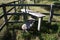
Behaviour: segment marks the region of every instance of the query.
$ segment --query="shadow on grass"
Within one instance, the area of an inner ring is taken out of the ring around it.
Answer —
[[[13,28],[13,33],[11,35],[11,32],[5,33],[5,35],[4,35],[2,40],[16,40],[16,34],[14,29]]]
[[[58,25],[55,23],[56,24],[51,24],[50,26],[50,24],[45,22],[45,21],[42,22],[41,33],[46,33],[50,34],[53,33],[57,33],[58,29]]]
[[[59,25],[58,27],[57,23],[51,24],[51,25],[45,21],[43,21],[41,25],[40,32],[43,33],[49,33],[47,34],[53,33],[57,33]],[[33,26],[34,31],[37,31],[38,21],[36,21]],[[31,27],[31,29],[32,29],[32,28]]]
[[[51,25],[50,24],[44,21],[42,22],[41,29],[39,32],[37,31],[37,25],[39,25],[37,24],[38,22],[36,21],[33,26],[33,28],[31,28],[29,32],[30,32],[30,38],[33,38],[37,40],[39,39],[39,40],[44,40],[44,38],[42,37],[42,35],[41,35],[43,32],[45,34],[48,33],[48,34],[54,34],[54,33],[57,33],[58,30],[58,25],[56,23],[55,24]],[[29,38],[28,36],[27,36]],[[32,31],[31,30],[32,30]],[[37,37],[38,37],[38,38]],[[37,39],[36,38],[37,38]],[[28,39],[27,40],[28,40]]]
[[[30,39],[34,40],[33,39],[39,40],[37,39],[41,40],[45,40],[44,39],[41,34],[44,33],[52,34],[53,33],[57,33],[58,29],[58,25],[56,24],[50,25],[50,24],[45,22],[45,21],[42,22],[41,29],[40,31],[37,31],[37,27],[38,23],[37,25],[38,21],[36,21],[33,26],[29,31],[28,29],[29,35],[28,35],[23,39],[26,40],[32,40]],[[13,31],[13,36],[14,34],[13,39],[12,38],[11,33],[5,34],[5,37],[4,35],[3,40],[12,40],[16,40],[16,34],[14,28]]]
[[[11,34],[9,32],[8,34],[6,33],[3,37],[3,39],[1,40],[11,40]]]

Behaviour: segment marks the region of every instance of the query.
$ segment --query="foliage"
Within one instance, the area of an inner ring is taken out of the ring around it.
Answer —
[[[14,15],[13,19],[15,20],[19,20],[19,15]]]

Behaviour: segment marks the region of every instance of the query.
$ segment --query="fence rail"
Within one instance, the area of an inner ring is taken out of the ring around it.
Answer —
[[[52,5],[43,4],[4,4],[2,5],[9,6],[40,6],[44,7],[42,6],[46,7],[50,7],[51,5],[54,7],[60,8],[60,5],[54,5],[50,4]]]

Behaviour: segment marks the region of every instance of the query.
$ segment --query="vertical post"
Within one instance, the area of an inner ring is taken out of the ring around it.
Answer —
[[[16,12],[16,6],[14,6],[15,14]],[[14,3],[15,5],[15,0]]]
[[[13,29],[13,33],[12,40],[16,40],[16,33],[14,27]]]
[[[18,4],[20,4],[20,0],[18,0]],[[19,12],[20,10],[20,6],[18,6]]]
[[[26,9],[26,5],[25,8],[25,14],[27,12]]]
[[[40,30],[40,29],[43,17],[42,17],[38,19],[38,28],[37,28],[39,32]]]
[[[25,5],[25,12],[26,14],[24,16],[24,22],[26,22],[27,18],[27,14],[26,7]]]
[[[19,4],[19,0],[18,0],[18,4]],[[19,5],[18,8],[19,10]]]
[[[24,4],[24,0],[20,0],[20,4]],[[24,6],[21,6],[21,10],[23,7]]]
[[[8,19],[7,18],[6,7],[4,3],[3,6],[4,17],[7,28],[7,34],[9,32],[8,27]]]
[[[48,21],[50,24],[51,24],[53,16],[53,11],[54,13],[53,6],[51,3],[50,10],[50,17]]]

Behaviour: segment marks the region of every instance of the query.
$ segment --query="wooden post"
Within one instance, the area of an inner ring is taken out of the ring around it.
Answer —
[[[40,31],[40,29],[43,17],[42,17],[38,19],[38,31]]]
[[[20,4],[24,4],[24,0],[20,0]],[[21,10],[23,7],[24,6],[21,6]]]
[[[3,6],[4,17],[7,28],[7,34],[9,32],[8,25],[8,19],[7,18],[6,7],[4,3]]]
[[[28,21],[27,20],[27,15],[28,14],[24,15],[24,22]],[[26,9],[26,5],[25,8],[25,13],[27,13]]]
[[[19,0],[18,0],[18,4],[19,4]],[[19,10],[19,5],[18,8]]]
[[[12,40],[16,40],[16,33],[14,27],[13,29],[13,33]]]
[[[50,17],[48,21],[50,24],[51,24],[53,16],[53,11],[54,13],[53,6],[51,3],[50,10]]]
[[[18,0],[18,4],[22,3],[20,1],[20,0]],[[20,6],[18,6],[19,12],[20,10]]]
[[[14,6],[15,14],[16,12],[16,6]],[[14,3],[15,5],[15,2]]]
[[[26,9],[26,5],[25,8],[25,12],[27,12]]]

